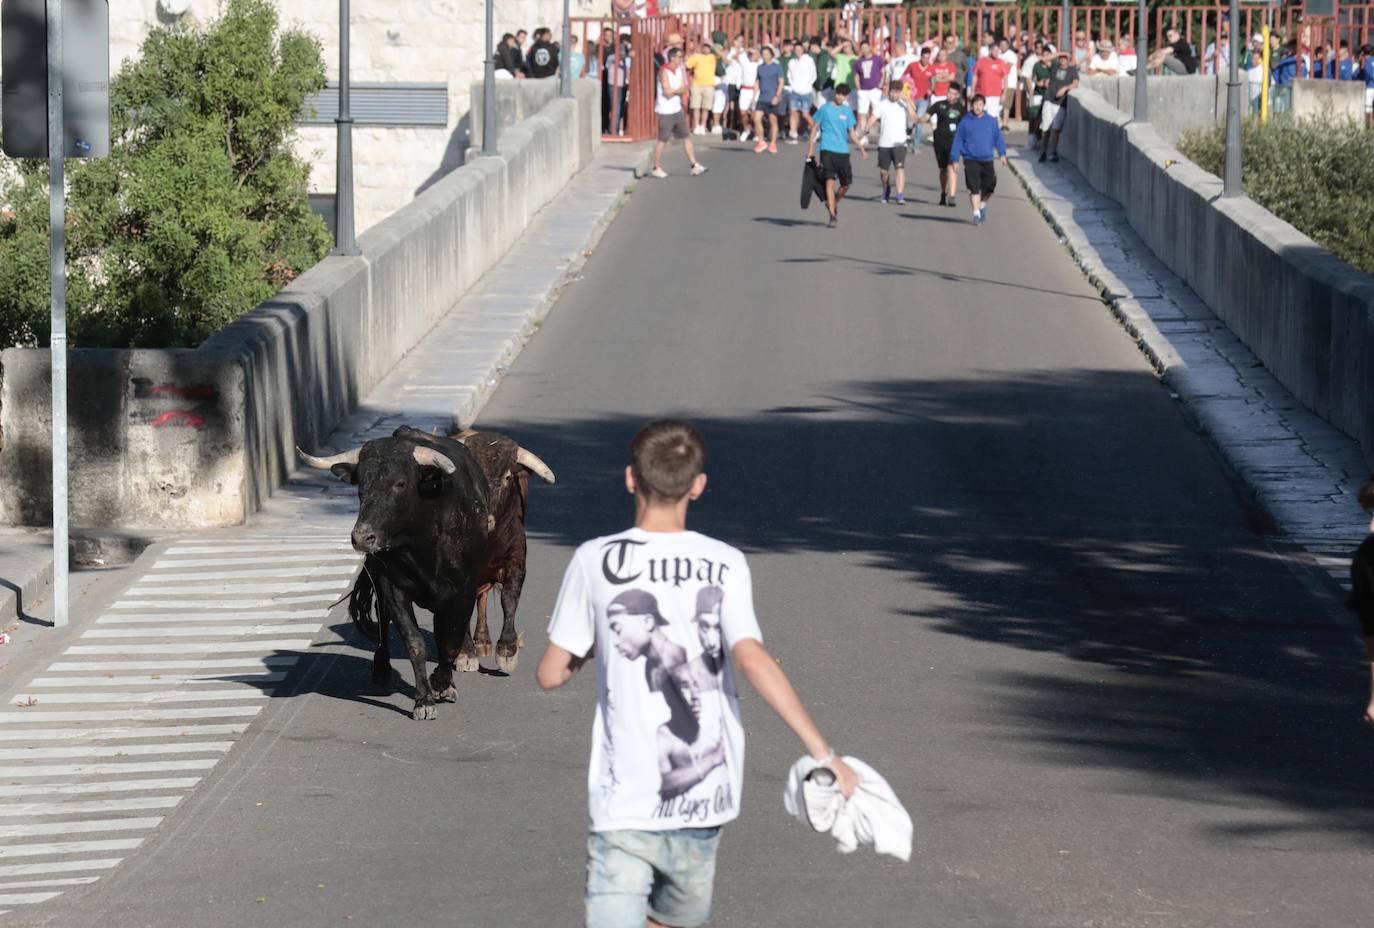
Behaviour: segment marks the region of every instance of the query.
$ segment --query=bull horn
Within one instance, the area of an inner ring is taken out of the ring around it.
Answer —
[[[454,474],[456,467],[452,460],[440,452],[430,448],[417,445],[413,450],[413,456],[416,462],[422,466],[433,466],[437,467],[446,474]]]
[[[477,434],[477,432],[470,428],[468,428],[447,437],[451,439],[463,444],[465,444],[469,438]]]
[[[357,465],[361,449],[357,448],[343,453],[327,457],[316,457],[306,453],[298,447],[296,451],[301,460],[308,466],[316,469],[327,470],[338,464],[344,464]]]
[[[517,463],[524,466],[539,476],[547,483],[552,484],[556,482],[554,474],[546,464],[531,452],[523,448],[519,448],[517,452]]]

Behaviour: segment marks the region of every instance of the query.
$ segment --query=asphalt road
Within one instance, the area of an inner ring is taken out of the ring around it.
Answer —
[[[916,854],[908,866],[864,852],[844,857],[783,813],[780,785],[800,746],[755,697],[745,701],[750,744],[743,813],[722,841],[714,926],[1324,926],[1370,924],[1368,877],[1374,864],[1373,742],[1357,721],[1364,690],[1356,639],[1333,594],[1271,538],[1005,170],[986,226],[969,225],[967,208],[938,209],[929,150],[914,159],[906,208],[876,204],[876,164],[855,160],[859,181],[835,231],[796,205],[798,149],[761,159],[741,149],[705,148],[708,176],[688,179],[680,151],[668,159],[673,178],[644,181],[484,413],[482,425],[512,432],[557,470],[559,485],[533,490],[531,571],[521,614],[529,649],[516,676],[466,675],[436,723],[409,721],[409,667],[391,699],[366,695],[366,656],[341,616],[214,776],[110,879],[28,915],[49,926],[578,925],[585,835],[585,776],[595,681],[581,678],[555,695],[538,692],[532,675],[558,581],[577,541],[623,527],[632,515],[619,476],[632,432],[649,417],[684,414],[700,424],[709,445],[710,490],[692,511],[692,526],[742,546],[751,556],[763,632],[834,743],[883,770],[916,819]]]

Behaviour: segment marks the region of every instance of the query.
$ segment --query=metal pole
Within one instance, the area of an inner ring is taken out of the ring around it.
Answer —
[[[497,155],[497,129],[495,87],[495,49],[493,0],[486,0],[485,9],[485,36],[487,55],[484,65],[483,105],[482,118],[482,141],[481,154],[485,156]]]
[[[65,135],[64,126],[62,17],[61,0],[47,0],[48,147],[50,166],[51,378],[52,400],[52,426],[54,627],[63,627],[69,620],[68,502],[67,343],[65,309],[65,190],[64,175]]]
[[[563,9],[562,42],[560,53],[560,95],[566,98],[572,96],[572,81],[570,53],[571,37],[570,0],[564,0]]]
[[[1139,0],[1137,16],[1137,32],[1136,47],[1137,57],[1134,93],[1134,120],[1141,123],[1149,122],[1148,103],[1148,87],[1147,82],[1149,49],[1148,48],[1147,11],[1146,0]]]
[[[350,256],[359,254],[355,237],[353,191],[353,163],[351,146],[353,122],[350,107],[350,35],[351,29],[349,0],[340,0],[339,72],[339,104],[336,119],[336,186],[335,211],[335,255]]]
[[[1072,42],[1072,36],[1071,9],[1069,0],[1064,0],[1061,13],[1061,36],[1062,42],[1060,49],[1068,50],[1070,58],[1070,65],[1074,64],[1074,52]]]
[[[1266,21],[1262,29],[1262,40],[1263,44],[1261,57],[1262,63],[1263,79],[1261,85],[1260,112],[1260,125],[1266,125],[1269,118],[1270,92],[1271,83],[1270,60],[1270,25],[1267,19],[1268,15],[1266,11]]]
[[[1227,95],[1226,142],[1223,197],[1243,196],[1241,168],[1241,87],[1239,78],[1240,24],[1238,0],[1230,0],[1230,37],[1231,41]]]

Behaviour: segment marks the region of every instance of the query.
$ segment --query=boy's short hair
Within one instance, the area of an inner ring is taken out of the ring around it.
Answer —
[[[851,89],[847,84],[842,82],[836,85],[832,93],[837,96],[845,96],[849,94]]]
[[[1369,481],[1358,491],[1358,498],[1359,504],[1366,510],[1374,510],[1374,474],[1371,474]]]
[[[680,420],[657,420],[643,427],[630,443],[631,465],[637,486],[649,497],[669,501],[676,501],[687,495],[697,475],[704,471],[705,447],[700,434],[691,424]]]

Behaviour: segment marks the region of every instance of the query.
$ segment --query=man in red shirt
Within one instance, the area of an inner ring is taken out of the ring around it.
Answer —
[[[930,104],[933,67],[931,60],[931,51],[929,47],[923,47],[920,51],[918,60],[910,63],[902,76],[902,82],[910,88],[910,95],[915,107],[916,117],[912,147],[914,151],[920,149],[923,125],[918,118],[926,112]]]
[[[944,48],[940,48],[937,53],[935,62],[931,67],[931,99],[936,102],[945,98],[949,85],[960,79],[958,66],[949,60],[948,53]]]
[[[986,113],[994,118],[1000,120],[1002,105],[1002,97],[1009,71],[1008,65],[993,53],[979,59],[973,69],[974,83],[974,94],[984,96],[986,103]]]

